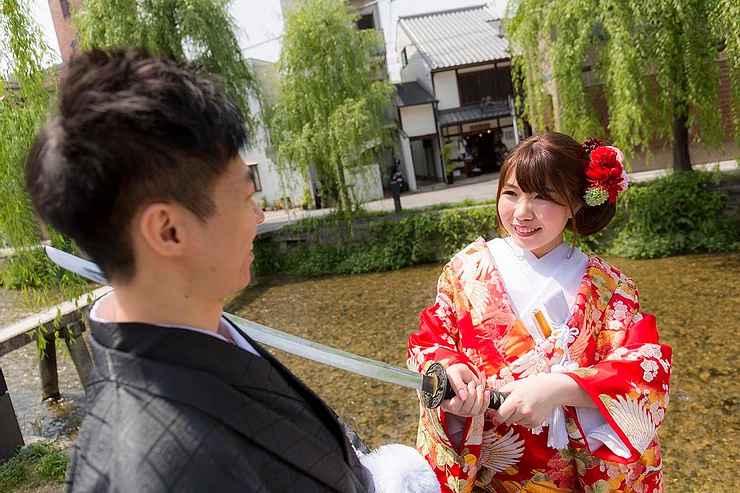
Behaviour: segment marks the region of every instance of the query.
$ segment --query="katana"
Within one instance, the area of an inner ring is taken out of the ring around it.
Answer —
[[[420,393],[423,404],[428,408],[436,408],[444,401],[456,396],[454,390],[449,384],[445,368],[436,361],[422,374],[331,347],[306,339],[251,321],[229,313],[223,313],[228,320],[257,342],[319,363],[384,382],[415,389]],[[82,277],[102,285],[110,284],[97,264],[90,261],[49,246],[45,246],[45,251],[50,260],[61,267]],[[491,399],[488,408],[497,409],[503,402],[507,394],[491,390]]]

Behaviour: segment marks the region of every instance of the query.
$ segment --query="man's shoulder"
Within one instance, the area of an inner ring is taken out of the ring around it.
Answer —
[[[166,399],[126,385],[102,383],[89,403],[88,413],[84,419],[72,455],[68,478],[71,491],[108,491],[108,484],[117,485],[111,490],[126,491],[128,487],[154,491],[172,491],[178,489],[177,484],[183,477],[192,476],[196,470],[199,481],[212,481],[226,473],[223,469],[230,460],[233,465],[237,456],[244,453],[248,444],[224,425],[193,407]],[[84,485],[95,485],[91,489]]]

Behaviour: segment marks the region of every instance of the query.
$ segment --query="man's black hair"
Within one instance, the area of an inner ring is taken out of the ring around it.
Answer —
[[[216,78],[191,65],[153,56],[142,50],[119,50],[105,51],[96,49],[81,54],[68,63],[60,83],[59,112],[37,135],[26,162],[26,188],[38,213],[43,220],[75,241],[81,249],[100,265],[108,276],[130,279],[135,270],[130,230],[133,217],[140,208],[154,202],[174,202],[182,205],[204,220],[215,211],[210,195],[212,185],[247,141],[243,115]]]

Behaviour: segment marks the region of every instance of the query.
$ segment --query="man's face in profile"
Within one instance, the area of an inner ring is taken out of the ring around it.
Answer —
[[[193,290],[209,298],[216,297],[223,299],[244,288],[251,280],[251,266],[254,258],[253,245],[257,230],[257,225],[264,221],[264,213],[254,200],[255,186],[248,167],[238,155],[230,161],[225,173],[214,182],[211,192],[211,198],[215,206],[215,212],[204,221],[198,220],[194,224],[193,243],[191,247],[193,273],[192,284]]]

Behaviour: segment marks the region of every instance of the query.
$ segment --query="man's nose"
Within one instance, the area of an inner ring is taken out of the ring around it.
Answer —
[[[262,208],[256,205],[255,205],[257,216],[257,224],[261,224],[265,221],[265,216],[264,212]]]

